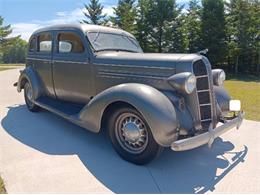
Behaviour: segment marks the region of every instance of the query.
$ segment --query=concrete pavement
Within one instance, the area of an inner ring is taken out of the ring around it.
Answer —
[[[185,152],[174,152],[166,149],[161,156],[148,165],[144,166],[136,166],[121,159],[114,151],[105,133],[95,134],[76,126],[57,116],[46,111],[35,113],[27,111],[23,98],[23,94],[18,94],[12,84],[18,79],[19,71],[15,69],[0,72],[0,175],[4,179],[8,193],[207,193],[260,193],[260,122],[244,121],[240,130],[232,130],[216,140],[211,149],[204,146],[194,150]]]

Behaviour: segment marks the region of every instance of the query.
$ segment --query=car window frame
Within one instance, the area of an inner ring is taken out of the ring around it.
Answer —
[[[118,35],[134,39],[140,48],[141,50],[140,54],[141,53],[143,53],[143,51],[142,47],[141,47],[139,42],[138,41],[134,36],[130,36],[124,33],[117,33],[111,32],[99,31],[95,31],[91,30],[86,32],[86,37],[91,47],[93,53],[98,52],[98,50],[96,50],[92,44],[92,43],[89,38],[89,34],[92,33],[96,33],[100,32],[101,33],[114,35]]]
[[[28,53],[35,53],[37,48],[37,36],[33,35],[32,35],[29,40],[28,45]],[[30,47],[33,40],[35,40],[35,44],[33,49],[32,51]]]
[[[77,57],[82,56],[86,56],[84,57],[88,58],[90,57],[89,48],[87,45],[86,40],[84,39],[86,39],[82,32],[77,30],[57,30],[55,31],[54,40],[54,47],[53,54],[56,56],[66,57],[69,56],[73,57],[73,56]],[[72,33],[78,36],[82,42],[84,49],[84,51],[80,53],[75,53],[71,52],[67,53],[66,52],[62,53],[59,52],[59,45],[58,36],[62,33]]]
[[[36,48],[35,53],[40,54],[48,55],[52,55],[53,51],[54,44],[53,39],[54,35],[53,37],[53,32],[51,31],[44,31],[39,33],[35,36],[37,37],[36,40]],[[39,36],[43,34],[49,34],[51,37],[51,45],[52,43],[51,47],[51,51],[40,51]]]

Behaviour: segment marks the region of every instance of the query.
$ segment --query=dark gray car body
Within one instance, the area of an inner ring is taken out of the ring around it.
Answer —
[[[26,68],[21,73],[18,84],[18,91],[22,90],[26,80],[30,82],[33,88],[34,94],[34,99],[36,104],[61,116],[93,132],[99,132],[102,126],[102,122],[109,112],[110,108],[119,104],[127,104],[132,106],[140,112],[148,123],[154,138],[158,144],[165,147],[170,146],[175,141],[181,138],[182,132],[187,136],[193,136],[200,132],[206,132],[211,123],[214,129],[218,122],[227,111],[230,98],[223,87],[213,85],[211,65],[207,58],[198,54],[177,54],[135,53],[115,51],[107,51],[95,53],[91,47],[86,35],[88,32],[97,31],[116,33],[125,33],[129,36],[133,35],[121,30],[91,25],[58,25],[41,29],[33,33],[32,38],[44,32],[48,32],[52,34],[53,44],[51,54],[40,53],[35,50],[28,53]],[[80,36],[85,48],[84,52],[80,54],[60,54],[55,51],[56,45],[55,37],[58,32],[72,32]],[[197,78],[197,87],[190,95],[183,94],[169,84],[168,78],[180,72],[189,72],[194,73]],[[203,109],[201,104],[207,104]],[[69,105],[73,106],[65,109]]]

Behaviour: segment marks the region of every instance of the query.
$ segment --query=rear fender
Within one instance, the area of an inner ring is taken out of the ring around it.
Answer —
[[[30,67],[26,67],[23,71],[21,71],[17,85],[17,90],[19,93],[23,89],[26,82],[26,81],[30,82],[31,85],[33,89],[34,97],[36,99],[41,96],[42,92],[43,94],[43,89],[42,84],[40,80],[40,79],[35,71]]]
[[[101,127],[102,116],[106,108],[113,103],[118,102],[124,102],[129,104],[136,108],[140,112],[147,122],[152,132],[153,136],[157,143],[163,146],[169,146],[173,141],[177,140],[178,135],[177,131],[178,127],[178,121],[176,115],[175,109],[173,105],[169,99],[161,92],[154,88],[150,86],[142,84],[130,83],[125,84],[121,84],[107,89],[102,92],[93,98],[82,110],[79,115],[80,121],[91,130],[95,132],[99,132]]]

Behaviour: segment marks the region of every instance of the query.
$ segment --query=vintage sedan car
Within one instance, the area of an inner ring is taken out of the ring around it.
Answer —
[[[17,86],[18,93],[24,88],[24,96],[26,104],[29,110],[35,112],[41,108],[51,111],[76,124],[93,132],[108,131],[112,144],[121,157],[136,164],[143,164],[147,163],[156,157],[164,147],[170,147],[175,151],[189,150],[207,144],[211,146],[215,138],[234,127],[239,128],[243,118],[243,113],[240,109],[240,100],[232,100],[222,85],[226,75],[222,69],[211,69],[211,65],[207,58],[199,54],[160,54],[143,52],[134,36],[124,30],[93,25],[79,24],[66,25],[57,25],[40,29],[33,33],[29,41],[29,47],[26,68],[21,72]],[[226,117],[230,112],[235,113],[230,117]],[[219,122],[223,123],[217,126]]]

